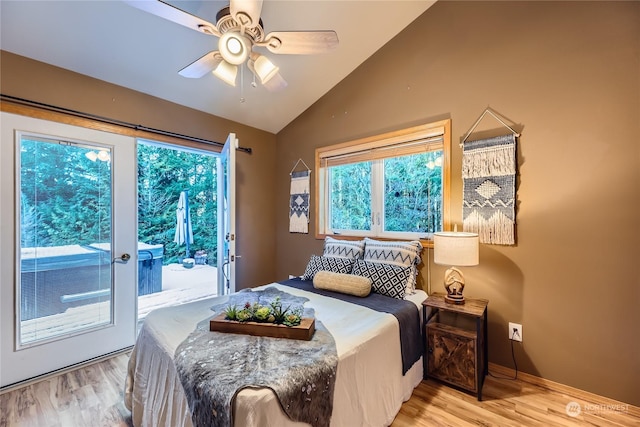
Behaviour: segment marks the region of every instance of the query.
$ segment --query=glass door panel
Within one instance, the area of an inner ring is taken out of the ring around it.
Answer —
[[[19,134],[20,203],[19,220],[20,243],[19,260],[19,347],[41,341],[74,334],[93,328],[109,325],[113,322],[111,296],[112,290],[111,254],[100,247],[112,241],[111,148],[64,141],[58,141],[27,134]]]

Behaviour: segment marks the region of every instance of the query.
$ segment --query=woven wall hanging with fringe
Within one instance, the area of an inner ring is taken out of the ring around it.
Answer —
[[[289,231],[292,233],[302,233],[307,234],[309,230],[310,189],[310,177],[311,171],[303,160],[299,159],[294,166],[290,173],[291,178],[289,211]],[[307,168],[303,171],[295,172],[296,167],[301,163]]]
[[[466,141],[463,145],[463,162],[462,167],[463,189],[463,223],[464,231],[478,233],[480,243],[504,245],[515,245],[516,155],[517,134],[513,134],[473,141]]]

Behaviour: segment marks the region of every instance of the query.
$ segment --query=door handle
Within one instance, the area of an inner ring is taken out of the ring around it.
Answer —
[[[123,263],[125,264],[131,259],[131,255],[127,253],[125,253],[120,256],[121,257],[114,258],[113,262]]]

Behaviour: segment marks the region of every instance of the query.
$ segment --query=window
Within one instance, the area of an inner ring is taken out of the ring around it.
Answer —
[[[437,122],[317,149],[316,154],[316,229],[318,238],[330,235],[431,240],[433,233],[449,228],[450,119]]]

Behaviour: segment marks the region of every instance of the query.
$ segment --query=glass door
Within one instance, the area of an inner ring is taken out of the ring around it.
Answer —
[[[12,168],[15,183],[13,194],[6,194],[7,186],[2,186],[2,200],[15,200],[12,217],[16,244],[4,258],[14,259],[14,277],[8,282],[2,276],[2,335],[13,339],[2,339],[0,379],[2,387],[131,346],[135,339],[135,278],[137,274],[136,226],[135,141],[128,137],[20,116],[2,113],[2,146],[15,148],[15,160]],[[2,226],[5,230],[5,211],[3,206]],[[12,307],[5,306],[6,301],[15,302]],[[3,179],[7,176],[3,160]]]

